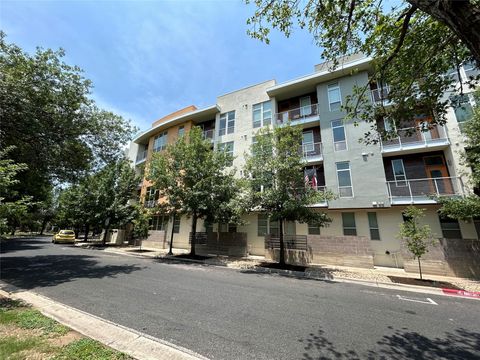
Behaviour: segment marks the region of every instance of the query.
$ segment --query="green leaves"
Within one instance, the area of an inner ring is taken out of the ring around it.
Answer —
[[[421,209],[414,206],[410,206],[405,209],[403,214],[406,219],[400,226],[399,237],[405,240],[406,246],[415,258],[420,258],[428,252],[428,247],[435,243],[430,227],[427,225],[420,225],[420,219],[424,217],[424,209]]]

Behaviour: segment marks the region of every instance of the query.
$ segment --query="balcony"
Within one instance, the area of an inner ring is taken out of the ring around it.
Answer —
[[[156,200],[145,200],[144,205],[145,208],[154,208],[156,206],[157,202]]]
[[[282,125],[287,123],[290,121],[293,125],[304,124],[317,121],[319,120],[318,113],[318,104],[313,104],[297,108],[282,112],[276,114],[276,125]]]
[[[392,205],[423,204],[436,204],[435,196],[464,196],[464,187],[462,181],[459,177],[442,177],[440,178],[430,178],[394,181],[387,181],[388,196]]]
[[[202,135],[203,139],[207,140],[207,139],[211,141],[212,142],[214,142],[215,136],[215,129],[212,129],[208,130],[204,130],[202,133]]]
[[[142,151],[137,153],[135,165],[138,165],[142,163],[146,160],[148,151],[146,150]]]
[[[374,104],[379,105],[388,106],[386,105],[391,105],[391,101],[389,98],[389,94],[390,90],[388,86],[384,86],[384,87],[373,89],[371,91],[371,99]]]
[[[397,138],[395,138],[381,142],[381,149],[382,153],[390,155],[395,155],[403,153],[414,152],[418,149],[441,150],[450,144],[445,128],[441,126],[432,125],[428,131],[422,131],[417,127],[412,127],[400,129],[397,130]]]
[[[301,154],[302,154],[305,161],[309,163],[312,162],[319,162],[323,161],[322,146],[323,145],[319,142],[317,143],[310,143],[302,144],[300,148]]]

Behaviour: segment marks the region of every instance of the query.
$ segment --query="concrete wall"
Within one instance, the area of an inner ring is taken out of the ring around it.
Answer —
[[[143,248],[160,249],[164,249],[165,247],[165,231],[157,230],[150,230],[147,238],[143,240],[142,241],[141,245]]]
[[[233,134],[227,134],[223,136],[218,136],[218,131],[220,127],[220,114],[217,114],[216,121],[216,127],[217,142],[220,143],[234,141],[234,156],[236,157],[232,165],[240,170],[244,164],[244,154],[250,151],[250,146],[252,143],[252,137],[259,129],[253,129],[253,105],[259,103],[270,100],[265,90],[274,85],[275,81],[271,80],[230,93],[218,97],[217,102],[222,114],[230,111],[235,110],[235,130]]]
[[[354,195],[352,198],[340,198],[329,202],[329,209],[342,208],[363,208],[372,207],[372,201],[388,203],[385,174],[383,168],[383,161],[379,146],[359,144],[359,139],[363,138],[365,132],[370,130],[370,124],[359,122],[359,126],[355,127],[352,121],[344,123],[347,143],[347,150],[334,151],[333,142],[333,135],[331,125],[331,120],[342,120],[346,114],[341,111],[330,111],[329,106],[327,88],[329,84],[338,82],[342,98],[343,105],[347,96],[352,94],[353,85],[362,86],[366,85],[368,78],[367,72],[361,72],[354,75],[340,78],[334,81],[326,82],[318,85],[317,90],[319,103],[321,135],[324,156],[325,179],[327,188],[338,194],[338,183],[336,169],[336,162],[349,161]],[[367,156],[361,156],[364,152]]]
[[[197,244],[196,249],[197,253],[207,255],[211,254],[220,255],[225,255],[229,256],[242,257],[247,256],[248,252],[247,238],[247,234],[243,233],[227,233],[223,232],[219,233],[215,232],[208,234],[206,244]]]

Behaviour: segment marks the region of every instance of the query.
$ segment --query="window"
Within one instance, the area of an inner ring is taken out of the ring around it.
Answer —
[[[149,226],[150,230],[161,230],[165,232],[168,221],[168,217],[166,217],[158,215],[154,215],[150,218],[149,222]]]
[[[380,240],[379,226],[378,225],[377,216],[376,212],[368,212],[368,219],[370,231],[370,236],[371,240]]]
[[[310,223],[308,223],[308,234],[311,235],[320,235],[320,227],[318,225]]]
[[[229,165],[230,167],[233,163],[233,162],[234,142],[225,142],[227,143],[222,143],[218,144],[218,147],[219,151],[224,151],[232,157],[232,161],[230,161]]]
[[[185,130],[184,126],[180,126],[178,129],[178,137],[182,137],[184,135],[185,131]]]
[[[452,219],[445,217],[439,216],[440,223],[442,231],[443,236],[444,238],[455,239],[462,239],[462,236],[458,220]]]
[[[173,224],[173,232],[178,234],[180,232],[180,228],[181,218],[179,216],[175,216],[175,218]]]
[[[148,208],[156,207],[155,206],[159,198],[159,194],[158,190],[153,187],[148,187],[146,191],[145,198],[145,202],[144,206]]]
[[[230,134],[234,132],[235,120],[235,111],[231,111],[227,113],[225,113],[220,115],[220,123],[219,136],[225,135],[226,134]]]
[[[473,116],[473,112],[472,107],[469,96],[466,94],[461,95],[450,96],[450,98],[455,114],[457,122],[460,123],[470,120]]]
[[[302,135],[302,149],[304,154],[307,153],[312,152],[315,150],[314,147],[314,138],[313,131],[304,131]]]
[[[347,149],[345,130],[344,125],[342,120],[335,120],[331,122],[331,125],[333,134],[334,148],[335,151],[339,151]]]
[[[220,223],[219,226],[219,231],[225,233],[227,232],[232,233],[236,233],[237,231],[237,225],[235,224]]]
[[[340,89],[337,82],[334,84],[328,85],[328,98],[330,111],[339,111],[342,103],[341,102],[341,96]]]
[[[395,128],[393,121],[387,118],[385,118],[384,121],[384,130],[387,132],[392,132]]]
[[[156,136],[155,136],[154,140],[153,149],[154,152],[157,152],[165,149],[167,145],[167,132],[164,132],[160,134]]]
[[[344,212],[342,214],[343,230],[343,234],[347,236],[350,235],[355,236],[357,235],[355,219],[355,214],[352,212]]]
[[[301,97],[300,100],[300,116],[303,117],[309,116],[312,115],[312,108],[310,95],[305,97]]]
[[[265,102],[253,105],[253,127],[255,128],[264,126],[269,125],[272,123],[272,118],[271,101],[266,101],[268,102]]]
[[[296,233],[296,225],[295,221],[286,221],[285,224],[285,234],[290,235],[295,235]]]
[[[392,169],[394,177],[395,182],[396,182],[395,186],[407,186],[406,180],[406,176],[404,167],[402,159],[394,159],[396,160],[392,160]]]
[[[276,236],[279,236],[279,222],[277,221],[269,220],[269,234]]]
[[[336,163],[338,183],[339,189],[339,194],[340,198],[353,197],[353,191],[351,179],[351,175],[350,166],[349,162],[340,162]]]
[[[265,236],[268,232],[268,216],[265,214],[258,214],[257,217],[257,235],[260,236]]]

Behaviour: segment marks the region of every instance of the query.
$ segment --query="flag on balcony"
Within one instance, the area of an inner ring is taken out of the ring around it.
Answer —
[[[305,179],[304,177],[305,183],[306,188],[310,183],[309,177],[308,174],[305,174]]]
[[[312,178],[311,184],[312,186],[312,188],[316,189],[317,187],[317,179],[315,173]]]

